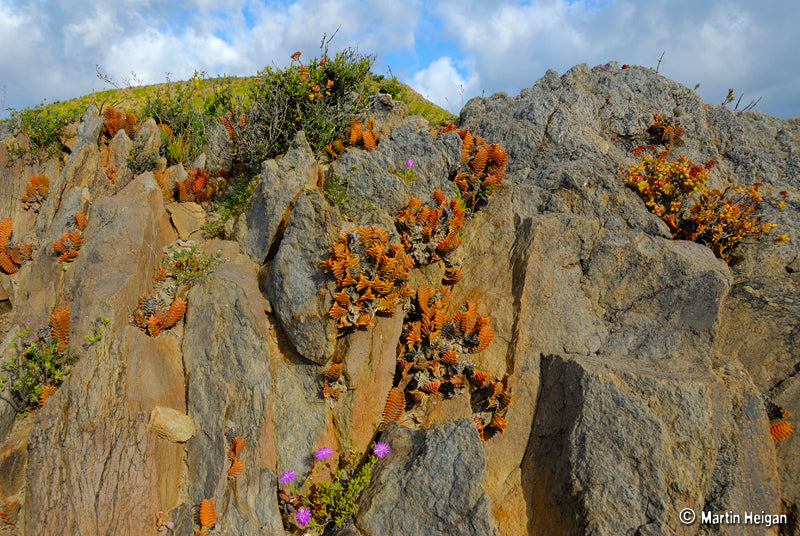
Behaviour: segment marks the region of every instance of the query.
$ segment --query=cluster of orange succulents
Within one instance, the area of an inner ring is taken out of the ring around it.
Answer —
[[[149,335],[154,337],[159,334],[162,330],[171,328],[182,318],[186,310],[187,301],[181,299],[176,297],[168,307],[164,297],[157,295],[144,294],[139,297],[138,305],[132,314],[132,320],[133,324],[145,330]]]
[[[331,245],[329,258],[322,262],[323,269],[332,274],[336,280],[339,291],[334,297],[334,302],[329,312],[330,317],[336,320],[339,328],[371,326],[374,315],[379,312],[390,315],[395,305],[410,295],[411,289],[407,282],[409,271],[413,265],[413,260],[403,249],[402,245],[389,243],[389,235],[385,230],[375,226],[362,226],[344,233]]]
[[[436,190],[433,195],[436,204],[433,208],[422,204],[418,198],[412,198],[406,208],[400,211],[396,219],[395,224],[400,234],[403,245],[408,252],[414,259],[418,266],[423,266],[439,260],[446,260],[449,256],[461,243],[459,235],[464,222],[465,212],[459,201],[446,199],[441,190]]]
[[[337,140],[330,144],[326,144],[326,150],[332,158],[336,158],[341,154],[349,147],[361,147],[367,150],[376,149],[380,137],[386,132],[379,132],[374,129],[374,118],[367,119],[366,125],[362,125],[360,121],[356,118],[352,118],[347,132],[348,146],[341,140]]]
[[[113,138],[119,130],[125,130],[128,136],[132,137],[139,123],[139,119],[135,114],[121,111],[111,106],[106,106],[103,110],[104,121],[103,122],[102,133],[109,139]]]
[[[478,409],[474,416],[481,438],[487,439],[486,428],[503,433],[505,429],[504,415],[513,397],[509,384],[509,374],[498,381],[490,381],[490,374],[478,369],[470,356],[485,350],[494,337],[494,331],[490,324],[490,318],[477,314],[477,304],[467,301],[451,316],[448,312],[450,291],[444,286],[436,290],[421,284],[411,302],[412,309],[407,315],[397,348],[397,365],[394,386],[387,400],[384,412],[384,422],[401,420],[406,407],[411,411],[426,404],[431,397],[442,396],[449,398],[459,395],[471,387],[478,392]]]
[[[390,312],[399,302],[406,302],[404,325],[397,348],[397,367],[393,386],[389,392],[383,414],[383,421],[414,422],[425,409],[429,400],[435,397],[452,397],[471,389],[473,394],[474,419],[481,438],[487,439],[497,432],[504,433],[506,424],[505,414],[513,396],[509,383],[510,374],[491,382],[489,373],[477,369],[470,356],[486,349],[495,335],[489,318],[479,315],[475,303],[467,301],[452,315],[448,312],[450,287],[463,279],[463,273],[450,255],[461,243],[460,235],[465,219],[486,203],[505,175],[506,154],[498,144],[489,144],[465,130],[457,130],[451,123],[441,131],[456,130],[462,139],[461,166],[453,182],[460,192],[461,199],[447,199],[441,189],[433,192],[434,206],[423,205],[419,199],[413,197],[394,221],[403,244],[390,244],[386,230],[375,227],[360,227],[345,233],[331,245],[329,258],[322,262],[323,269],[335,277],[339,289],[329,313],[339,328],[365,328],[372,325],[375,312]],[[441,287],[435,290],[423,284],[413,292],[407,282],[409,270],[414,266],[424,266],[439,261],[446,265]],[[334,362],[323,374],[323,396],[333,403],[347,390],[341,362]],[[361,140],[366,148],[373,148],[372,123],[365,128],[353,120],[350,132],[351,145]],[[328,152],[335,157],[345,146],[328,146]]]
[[[775,442],[788,438],[793,432],[793,425],[787,421],[782,420],[791,415],[791,413],[773,402],[767,396],[763,398],[768,417],[771,422],[770,427],[770,432],[772,437]]]
[[[19,512],[21,505],[18,501],[12,501],[5,497],[3,503],[2,508],[0,508],[0,521],[6,524],[15,525],[17,521]]]
[[[681,144],[681,137],[684,130],[674,118],[669,118],[664,115],[658,114],[653,114],[654,123],[648,127],[648,133],[654,137],[654,142],[666,145],[672,144],[677,145]]]
[[[27,210],[33,209],[37,214],[41,205],[44,201],[47,195],[49,186],[49,178],[45,175],[40,175],[38,176],[32,176],[24,194],[22,198],[24,209]]]
[[[216,523],[216,513],[213,498],[209,498],[202,500],[197,513],[197,522],[200,526],[200,529],[195,528],[194,531],[195,536],[205,536],[208,534],[208,530],[214,527]]]
[[[184,181],[176,182],[179,202],[202,201],[210,199],[214,192],[213,188],[209,182],[209,175],[203,168],[192,168],[187,171],[189,176]]]
[[[505,169],[507,161],[507,154],[500,144],[486,143],[485,139],[479,136],[474,136],[466,129],[458,129],[451,122],[439,131],[435,130],[430,131],[436,136],[451,131],[457,132],[462,140],[460,169],[456,173],[454,183],[459,190],[466,209],[470,213],[487,204],[489,197],[493,194],[494,190],[505,178]]]
[[[234,437],[229,448],[228,460],[232,463],[227,471],[227,476],[230,481],[241,475],[244,467],[242,462],[238,458],[242,448],[246,445],[246,440],[238,437]]]
[[[67,263],[71,262],[78,256],[78,251],[82,245],[82,232],[86,224],[87,218],[85,213],[77,212],[67,219],[66,231],[52,245],[54,251],[59,254],[59,261]]]
[[[11,218],[6,218],[0,219],[0,268],[8,274],[15,274],[24,261],[31,259],[33,247],[31,243],[27,243],[16,246],[11,239],[13,231],[13,224]]]

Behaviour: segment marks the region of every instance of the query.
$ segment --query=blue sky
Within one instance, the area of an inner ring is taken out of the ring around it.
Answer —
[[[587,1],[551,0],[532,1],[408,0],[400,1],[312,0],[280,1],[232,0],[103,0],[0,0],[0,86],[5,86],[5,106],[20,109],[43,101],[62,100],[110,87],[96,77],[95,64],[117,81],[131,77],[131,71],[146,84],[164,82],[168,71],[172,80],[188,79],[196,69],[210,74],[252,75],[267,65],[285,67],[293,51],[302,51],[304,59],[317,55],[322,34],[330,35],[340,28],[330,47],[331,53],[349,46],[377,56],[372,71],[382,75],[391,72],[432,100],[456,113],[469,98],[504,91],[512,96],[535,83],[550,68],[562,73],[581,62],[593,66],[611,61],[655,67],[663,51],[660,73],[691,88],[700,83],[698,91],[706,102],[719,103],[732,87],[745,103],[762,96],[758,109],[784,119],[800,115],[800,1],[684,0],[657,2],[618,0]]]

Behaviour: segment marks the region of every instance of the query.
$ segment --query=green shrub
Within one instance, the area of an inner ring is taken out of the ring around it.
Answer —
[[[293,54],[290,66],[284,69],[264,68],[242,98],[237,98],[233,108],[220,117],[235,145],[235,159],[251,169],[258,172],[261,162],[285,152],[297,132],[303,130],[310,145],[320,155],[324,154],[325,145],[345,137],[349,120],[364,110],[368,82],[371,78],[369,70],[375,57],[361,54],[352,49],[347,49],[329,58],[323,45],[321,57],[303,64],[298,53]]]
[[[19,147],[10,148],[12,152],[19,154],[28,153],[38,157],[50,157],[59,153],[62,147],[61,138],[67,126],[80,118],[81,112],[76,108],[67,108],[57,109],[52,106],[46,106],[43,102],[33,108],[26,108],[19,112],[11,110],[12,117],[16,115],[18,131],[28,140],[28,148]]]
[[[39,407],[43,388],[47,386],[59,386],[70,370],[70,365],[78,359],[69,346],[64,346],[59,338],[52,336],[48,328],[40,328],[35,335],[29,335],[29,325],[24,330],[16,332],[10,344],[14,355],[0,365],[2,372],[0,379],[0,392],[9,391],[11,398],[2,395],[2,399],[12,405],[18,413],[23,414],[30,408]]]

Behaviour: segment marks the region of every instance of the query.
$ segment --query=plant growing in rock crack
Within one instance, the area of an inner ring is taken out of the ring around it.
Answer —
[[[620,169],[626,184],[637,192],[651,213],[660,217],[668,226],[674,238],[687,239],[707,245],[719,257],[726,261],[731,261],[733,248],[747,237],[757,239],[771,231],[776,225],[761,221],[757,214],[762,198],[758,191],[760,182],[746,188],[735,187],[726,192],[708,189],[703,186],[709,178],[708,171],[714,167],[712,160],[700,166],[683,156],[673,161],[668,160],[668,150],[656,152],[655,145],[635,147],[631,152],[636,156],[643,155],[641,160],[626,170]],[[691,195],[698,193],[695,202],[687,209]],[[789,238],[785,235],[779,235],[776,241],[785,242]]]
[[[347,192],[347,180],[335,175],[324,183],[322,193],[331,206],[338,207],[342,216],[349,221],[357,221],[364,214],[374,209],[374,206],[365,198]]]
[[[6,274],[14,274],[25,261],[32,259],[33,246],[30,242],[16,246],[12,240],[13,226],[12,219],[7,217],[0,220],[0,267]]]
[[[82,233],[87,221],[86,213],[77,212],[68,218],[65,230],[66,232],[59,237],[52,245],[54,251],[59,254],[59,261],[65,265],[70,263],[77,257],[79,248],[81,248],[83,239]]]
[[[32,210],[36,213],[38,213],[39,209],[46,198],[49,187],[49,178],[45,175],[41,175],[37,176],[32,176],[24,194],[22,198],[23,204],[25,210]]]
[[[24,329],[15,333],[10,346],[13,352],[13,356],[0,365],[2,372],[0,376],[0,392],[9,393],[10,398],[4,395],[0,397],[11,405],[20,415],[41,406],[69,374],[71,365],[77,358],[69,346],[70,313],[68,308],[55,309],[49,318],[49,326],[39,326],[35,333],[29,335],[31,326],[27,325]]]
[[[328,461],[334,452],[329,448],[323,447],[314,452],[311,469],[307,478],[298,487],[293,484],[297,474],[291,470],[284,471],[279,478],[278,500],[286,530],[309,530],[316,534],[334,535],[349,524],[358,512],[357,500],[371,480],[373,468],[378,459],[386,456],[391,450],[387,444],[379,442],[372,444],[373,453],[362,455],[352,449],[352,443],[348,444],[343,454],[336,459],[335,466]],[[327,470],[329,478],[319,478],[323,471]]]
[[[21,111],[11,110],[11,116],[16,119],[16,129],[21,138],[25,140],[25,144],[19,144],[9,147],[9,151],[14,154],[30,154],[36,157],[51,157],[59,153],[62,149],[62,138],[68,125],[80,118],[82,111],[75,108],[67,108],[57,109],[42,103],[32,108],[26,108]]]
[[[100,341],[103,337],[103,332],[106,326],[110,323],[111,319],[100,315],[95,318],[91,325],[93,330],[93,335],[85,335],[84,338],[89,344],[93,344]]]
[[[393,173],[402,179],[406,185],[410,185],[411,182],[416,181],[417,178],[415,172],[412,171],[412,169],[414,162],[411,158],[405,161],[405,170],[401,172],[399,169],[396,169],[391,166],[387,169],[391,173]]]
[[[454,130],[462,138],[461,157],[460,165],[453,178],[454,183],[458,189],[468,215],[488,204],[488,200],[505,177],[505,169],[507,161],[507,154],[500,144],[487,144],[485,139],[479,136],[475,136],[465,129],[458,129],[450,122],[440,130],[432,129],[431,133],[437,136]]]
[[[204,234],[209,237],[218,236],[221,232],[227,221],[240,215],[248,211],[250,206],[250,200],[256,187],[260,181],[260,175],[248,175],[242,179],[213,202],[211,213],[202,227]]]
[[[221,252],[214,255],[198,254],[196,244],[187,243],[183,246],[175,243],[153,277],[155,281],[154,294],[145,294],[141,295],[137,306],[131,315],[131,322],[145,331],[151,336],[157,336],[161,331],[173,327],[184,315],[188,302],[180,297],[193,285],[204,280],[213,268],[222,262]]]
[[[442,190],[436,190],[433,195],[435,206],[422,205],[419,199],[412,198],[405,209],[401,210],[396,218],[395,223],[403,244],[418,266],[423,266],[439,260],[444,260],[449,268],[451,264],[449,256],[461,243],[460,233],[464,222],[465,212],[458,200],[450,200],[445,198]],[[458,276],[454,271],[452,277],[447,279],[450,284],[457,282]]]
[[[486,349],[495,336],[489,318],[478,315],[476,303],[467,301],[451,316],[447,313],[450,293],[446,286],[435,290],[425,285],[420,285],[410,305],[397,347],[397,365],[394,386],[389,395],[384,412],[384,423],[391,420],[398,421],[409,406],[408,419],[416,420],[415,408],[423,409],[432,397],[441,396],[452,398],[473,387],[474,418],[482,439],[486,439],[485,428],[504,433],[506,422],[504,416],[514,396],[509,381],[511,376],[507,373],[500,380],[490,381],[489,373],[479,370],[470,357]]]
[[[389,235],[384,229],[374,226],[362,226],[344,233],[331,245],[329,258],[321,263],[324,270],[335,276],[338,290],[328,315],[335,320],[339,328],[363,328],[373,325],[372,319],[376,313],[391,314],[395,305],[410,295],[411,289],[407,282],[409,271],[413,264],[411,257],[405,253],[401,245],[389,243]]]

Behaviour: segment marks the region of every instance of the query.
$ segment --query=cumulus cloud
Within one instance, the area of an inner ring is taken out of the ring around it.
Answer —
[[[460,74],[453,59],[445,56],[437,59],[424,69],[414,73],[411,83],[412,87],[430,101],[457,114],[466,101],[467,96],[472,94],[480,83],[478,75],[474,71],[469,71],[466,78]]]
[[[174,79],[185,79],[198,69],[217,74],[252,75],[265,66],[286,66],[293,51],[302,50],[304,59],[318,55],[321,37],[339,31],[330,46],[330,53],[349,47],[377,56],[379,68],[391,57],[391,69],[433,100],[456,112],[469,97],[501,91],[513,94],[537,81],[549,68],[562,72],[579,63],[604,64],[611,60],[654,67],[664,52],[660,73],[691,87],[700,82],[699,93],[710,102],[720,102],[730,86],[749,97],[765,96],[758,108],[783,117],[800,114],[800,57],[796,53],[800,37],[794,26],[800,17],[800,3],[764,3],[756,5],[748,0],[677,0],[669,3],[635,2],[631,0],[493,0],[442,0],[433,3],[420,0],[193,0],[171,3],[136,0],[67,2],[59,1],[0,0],[0,83],[8,86],[6,105],[18,108],[34,105],[42,99],[64,99],[104,88],[93,71],[96,63],[118,80],[134,71],[148,83],[162,82],[168,70]]]

